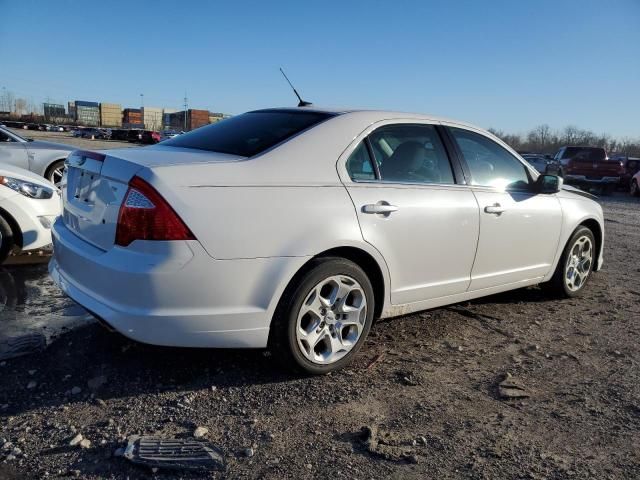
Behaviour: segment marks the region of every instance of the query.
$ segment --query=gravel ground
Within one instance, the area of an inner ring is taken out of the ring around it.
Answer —
[[[606,231],[605,269],[593,276],[582,299],[548,300],[538,288],[529,288],[377,323],[352,367],[325,377],[293,377],[279,369],[264,351],[220,351],[161,348],[136,344],[93,323],[59,335],[44,351],[0,363],[0,478],[23,478],[174,478],[173,472],[136,466],[113,454],[130,434],[191,437],[197,426],[209,429],[204,437],[223,451],[227,468],[205,478],[398,478],[588,478],[601,479],[640,478],[640,326],[640,263],[636,260],[640,238],[640,202],[621,195],[605,201]],[[28,299],[11,304],[0,314],[47,310],[41,300]],[[60,309],[68,307],[45,278],[41,280]],[[15,277],[20,268],[28,268],[33,276],[45,275],[45,266],[11,267]],[[69,446],[78,432],[91,444]],[[182,478],[204,478],[199,474],[181,473]],[[508,373],[507,384],[499,385]]]
[[[57,143],[62,143],[76,146],[90,150],[97,150],[137,146],[137,144],[127,142],[112,140],[93,140],[81,138],[74,138],[70,132],[52,132],[32,130],[16,129],[10,129],[22,137]]]

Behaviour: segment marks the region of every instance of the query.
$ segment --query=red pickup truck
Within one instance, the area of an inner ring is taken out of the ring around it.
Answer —
[[[560,164],[565,183],[577,186],[587,191],[593,188],[597,189],[603,194],[611,194],[620,182],[621,177],[625,172],[623,163],[617,160],[610,160],[604,148],[592,147],[565,146],[559,149],[554,158]]]

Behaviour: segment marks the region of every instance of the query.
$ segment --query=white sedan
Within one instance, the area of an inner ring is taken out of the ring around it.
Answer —
[[[61,203],[59,194],[55,186],[40,176],[21,168],[0,163],[0,263],[3,263],[11,252],[38,250],[51,244],[51,228],[55,219],[61,212]]]
[[[360,349],[375,319],[396,316],[544,282],[556,295],[573,296],[582,291],[592,271],[601,268],[604,235],[602,210],[589,194],[564,186],[558,176],[540,175],[500,139],[468,124],[422,115],[390,112],[301,108],[254,110],[146,148],[76,153],[68,158],[63,190],[64,214],[53,227],[54,253],[49,272],[64,292],[108,325],[134,340],[153,344],[192,347],[268,347],[288,365],[313,373],[324,373],[346,365]]]

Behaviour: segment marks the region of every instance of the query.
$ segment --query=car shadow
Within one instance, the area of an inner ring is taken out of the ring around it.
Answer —
[[[201,389],[235,387],[251,384],[268,384],[296,380],[297,376],[286,370],[265,350],[195,349],[152,346],[131,341],[120,334],[108,331],[98,324],[92,323],[63,334],[43,351],[8,360],[0,369],[3,380],[0,385],[0,416],[19,414],[30,410],[61,406],[78,402],[95,402],[97,398],[107,401],[163,392],[187,393]],[[89,388],[89,381],[104,377],[94,389]],[[74,387],[81,388],[81,393],[72,394]]]

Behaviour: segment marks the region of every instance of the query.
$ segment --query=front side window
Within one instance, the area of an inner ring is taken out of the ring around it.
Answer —
[[[331,113],[308,111],[286,110],[263,110],[246,113],[223,120],[163,142],[162,146],[170,146],[197,149],[230,154],[245,157],[252,157],[333,116]]]
[[[455,184],[454,177],[449,159],[436,129],[433,125],[419,125],[403,124],[383,127],[372,133],[369,137],[373,152],[380,171],[381,180],[387,182],[442,184]]]
[[[471,176],[471,185],[495,187],[502,190],[521,190],[528,189],[531,182],[527,169],[520,161],[501,146],[492,140],[480,134],[459,128],[449,128],[469,168]]]

